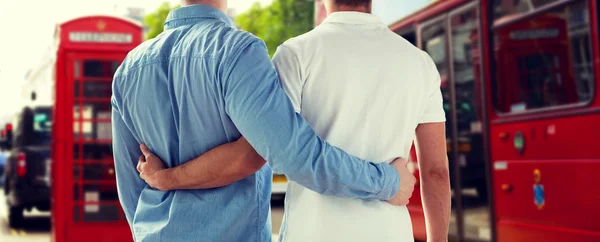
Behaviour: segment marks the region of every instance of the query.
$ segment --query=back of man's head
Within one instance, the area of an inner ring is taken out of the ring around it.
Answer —
[[[224,12],[226,12],[227,8],[227,0],[181,0],[182,6],[186,6],[190,5],[199,4],[210,6],[218,9]]]
[[[329,0],[332,1],[334,5],[342,6],[357,7],[367,7],[371,5],[372,1],[373,0]]]
[[[328,13],[329,15],[333,12],[344,11],[354,11],[370,13],[371,11],[372,0],[326,0],[325,2],[325,6]]]

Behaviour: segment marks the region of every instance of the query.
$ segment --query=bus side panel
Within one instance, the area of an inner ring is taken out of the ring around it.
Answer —
[[[542,119],[533,115],[527,117],[527,119],[506,123],[492,123],[490,130],[490,139],[492,150],[492,161],[507,160],[538,160],[561,159],[563,160],[600,159],[600,149],[596,149],[600,143],[600,126],[594,124],[600,123],[600,108],[596,107],[590,108],[581,108],[578,110],[567,110],[558,111],[554,114],[550,113],[553,117]],[[515,147],[515,136],[520,133],[524,139],[522,152],[519,152]]]
[[[414,205],[409,204],[407,207],[410,213],[413,230],[414,238],[421,241],[426,241],[426,234],[425,219],[423,210],[420,204],[418,205]]]
[[[600,215],[598,207],[600,203],[600,194],[597,187],[600,182],[600,160],[533,160],[531,161],[507,161],[495,162],[494,166],[503,170],[494,170],[495,179],[494,184],[494,194],[496,199],[496,216],[501,221],[515,221],[549,226],[564,227],[585,230],[594,230],[600,232],[600,224],[597,220]],[[535,174],[539,170],[540,178],[536,183]]]
[[[500,220],[497,225],[498,237],[498,242],[514,242],[547,241],[566,241],[589,242],[594,242],[599,241],[600,236],[600,232],[596,231],[591,231],[563,228],[565,227],[543,226],[528,223],[524,223],[507,220]]]

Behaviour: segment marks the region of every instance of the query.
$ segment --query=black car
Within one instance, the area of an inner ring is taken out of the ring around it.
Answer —
[[[50,146],[51,148],[51,136],[52,114],[50,107],[26,107],[16,117],[13,130],[8,136],[9,138],[2,142],[3,147],[10,150],[10,155],[6,160],[4,188],[8,210],[9,223],[11,227],[19,226],[23,219],[23,214],[24,210],[30,210],[34,207],[41,211],[50,211],[50,181],[51,175],[50,171],[51,159]]]

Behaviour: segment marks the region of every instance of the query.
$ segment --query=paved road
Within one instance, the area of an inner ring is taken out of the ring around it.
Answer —
[[[49,242],[50,240],[49,234],[50,228],[50,220],[49,213],[40,212],[35,210],[30,212],[25,213],[25,219],[23,228],[19,229],[12,229],[8,227],[7,212],[6,204],[4,196],[4,191],[0,189],[0,241],[5,242]]]
[[[7,212],[6,204],[4,196],[4,191],[0,189],[0,242],[50,242],[50,214],[44,212],[34,211],[26,213],[25,216],[24,227],[21,229],[12,229],[8,227]],[[272,212],[273,232],[274,236],[272,241],[276,242],[283,214],[283,204],[282,200],[273,200]]]

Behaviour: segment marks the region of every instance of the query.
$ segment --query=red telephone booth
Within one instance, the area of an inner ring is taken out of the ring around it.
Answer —
[[[138,24],[119,18],[104,16],[89,16],[71,20],[58,26],[55,36],[58,44],[55,72],[54,94],[55,104],[54,108],[55,118],[53,127],[52,206],[53,241],[62,242],[78,241],[101,242],[132,241],[131,233],[118,199],[112,150],[111,127],[111,86],[114,73],[128,52],[142,42],[142,29]]]

